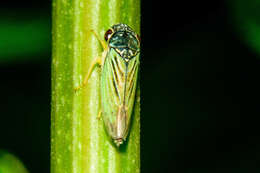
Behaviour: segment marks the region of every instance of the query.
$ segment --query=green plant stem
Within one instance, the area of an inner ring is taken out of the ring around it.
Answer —
[[[90,65],[94,58],[101,54],[102,48],[97,39],[90,30],[94,30],[102,40],[106,30],[116,23],[126,23],[138,33],[140,32],[140,0],[53,0],[53,48],[52,71],[52,104],[51,127],[51,173],[136,173],[140,172],[140,101],[139,88],[137,95],[136,103],[129,135],[125,144],[118,148],[112,143],[105,131],[102,120],[96,119],[100,108],[100,69],[96,68],[93,72],[86,86],[75,94],[74,89],[81,84],[89,69]]]
[[[28,171],[23,164],[17,157],[10,153],[4,150],[0,150],[0,173],[28,173]]]

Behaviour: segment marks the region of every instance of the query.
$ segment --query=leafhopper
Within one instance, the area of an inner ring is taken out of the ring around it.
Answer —
[[[101,99],[101,110],[99,114],[102,118],[106,130],[109,135],[117,146],[119,146],[126,140],[128,133],[135,100],[140,61],[139,62],[140,52],[140,38],[127,24],[116,24],[106,31],[104,37],[105,41],[100,39],[94,31],[94,33],[102,45],[103,49],[102,55],[94,59],[92,63],[89,71],[84,79],[83,84],[76,88],[77,90],[86,85],[89,78],[94,68],[98,65],[101,69],[101,81],[100,85]]]

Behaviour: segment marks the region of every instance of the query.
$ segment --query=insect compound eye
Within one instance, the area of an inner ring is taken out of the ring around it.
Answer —
[[[105,40],[107,41],[108,40],[110,36],[113,32],[110,28],[109,30],[107,30],[104,36]]]

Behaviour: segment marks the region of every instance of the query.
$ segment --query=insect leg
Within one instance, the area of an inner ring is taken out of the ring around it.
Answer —
[[[108,49],[107,45],[105,41],[100,39],[100,38],[94,30],[91,30],[92,33],[93,31],[93,33],[98,40],[100,44],[101,44],[104,51]]]
[[[95,58],[91,64],[90,68],[87,74],[84,79],[83,83],[77,87],[73,89],[76,91],[82,88],[86,85],[91,74],[96,66],[97,65],[101,66],[102,64],[102,57],[98,56],[100,57]]]
[[[104,63],[105,58],[108,51],[108,48],[105,41],[101,40],[100,38],[94,30],[91,30],[91,33],[92,31],[102,46],[103,50],[102,55],[97,57],[98,58],[95,58],[93,62],[91,64],[90,69],[84,79],[83,83],[74,89],[76,91],[82,88],[86,85],[91,74],[96,65],[98,65],[102,67]]]
[[[82,88],[86,85],[91,74],[96,66],[96,65],[101,66],[102,69],[104,62],[107,52],[107,50],[105,50],[103,51],[101,56],[99,56],[92,61],[90,68],[87,74],[84,79],[83,83],[77,87],[73,89],[76,91],[77,91]]]
[[[98,114],[97,119],[100,120],[101,119],[102,111],[101,109]]]

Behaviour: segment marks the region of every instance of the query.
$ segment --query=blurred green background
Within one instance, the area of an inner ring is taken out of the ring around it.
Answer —
[[[252,0],[210,1],[186,1],[174,2],[168,1],[159,3],[154,0],[142,0],[142,48],[141,81],[142,100],[141,107],[141,156],[142,172],[153,173],[164,172],[188,173],[229,172],[260,172],[260,147],[258,118],[260,111],[259,106],[260,86],[258,80],[260,73],[260,18],[259,13],[260,1]],[[5,2],[0,8],[0,67],[1,81],[0,90],[1,94],[0,103],[0,149],[5,149],[19,158],[30,172],[44,173],[49,172],[50,136],[50,99],[51,27],[51,1],[17,1]]]

